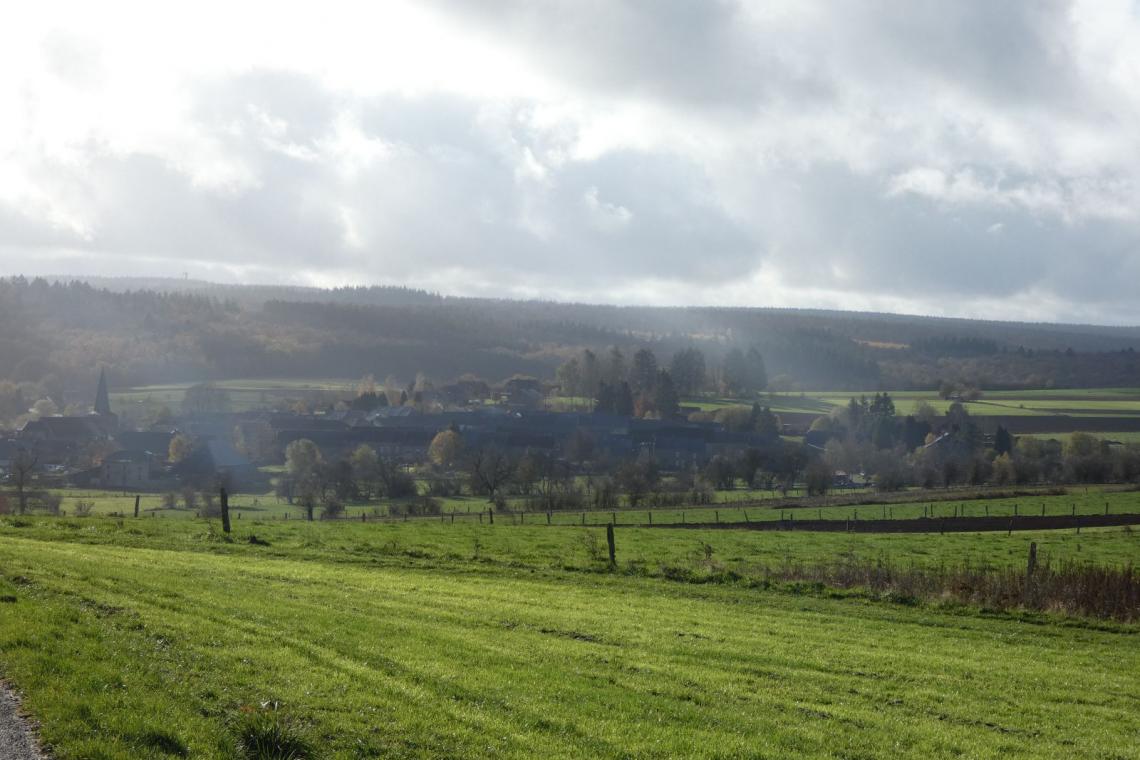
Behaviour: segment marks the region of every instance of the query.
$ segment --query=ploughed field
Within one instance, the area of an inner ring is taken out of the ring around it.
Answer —
[[[766,567],[862,559],[932,569],[961,563],[1023,573],[1030,541],[1043,561],[1123,568],[1140,559],[1140,532],[1122,528],[1020,533],[888,535],[653,529],[617,526],[615,568],[609,568],[604,528],[438,520],[391,522],[265,520],[248,513],[226,537],[217,522],[193,519],[0,517],[0,673],[24,693],[24,705],[41,723],[40,734],[60,758],[246,757],[253,738],[289,739],[312,757],[1049,757],[1140,758],[1140,630],[1137,624],[1051,612],[995,611],[950,601],[897,599],[816,584],[767,582]]]

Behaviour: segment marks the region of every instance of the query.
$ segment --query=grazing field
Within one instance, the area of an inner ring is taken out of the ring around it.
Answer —
[[[669,524],[687,522],[731,522],[809,519],[854,520],[863,519],[913,519],[921,517],[968,517],[1030,515],[1078,515],[1140,513],[1140,491],[1077,487],[1064,492],[1024,490],[1012,496],[1006,488],[988,491],[989,498],[976,498],[979,489],[969,489],[969,498],[954,490],[884,494],[856,488],[809,502],[797,497],[791,501],[778,500],[776,493],[765,491],[719,491],[713,504],[672,508],[624,507],[619,509],[553,512],[549,519],[554,524],[602,524],[613,521],[622,524]],[[456,520],[470,523],[486,517],[489,504],[485,498],[464,496],[436,499],[441,514],[424,517],[388,517],[392,513],[399,513],[405,504],[387,502],[350,504],[346,509],[346,519]],[[135,496],[119,492],[87,489],[58,489],[64,515],[75,515],[77,503],[89,502],[95,515],[132,516]],[[236,520],[298,520],[306,517],[303,508],[279,500],[271,494],[234,494],[229,501]],[[164,496],[157,494],[140,495],[140,513],[143,517],[169,519],[194,519],[202,508],[188,509],[180,501],[174,509],[164,507]],[[498,515],[499,522],[540,524],[546,521],[545,513],[524,512],[522,499],[509,500],[511,512]],[[850,504],[858,500],[887,501],[891,503]]]
[[[849,552],[903,556],[931,564],[973,557],[1019,564],[1030,536],[879,536],[714,534],[618,529],[620,573],[606,573],[591,540],[599,529],[474,525],[247,522],[229,542],[202,520],[11,518],[0,521],[0,671],[19,688],[59,758],[238,757],[237,740],[257,730],[284,731],[316,757],[878,757],[911,756],[1140,758],[1140,634],[1131,626],[976,613],[966,609],[885,604],[854,596],[767,591],[739,584],[672,583],[658,576],[661,565],[683,562],[715,573],[717,563],[738,564]],[[1135,533],[1108,531],[1033,536],[1047,552],[1108,563],[1128,562],[1139,553]]]
[[[1057,415],[1080,416],[1140,416],[1140,388],[1112,388],[1107,389],[1091,389],[1015,391],[986,391],[981,399],[963,403],[972,416],[1052,416]],[[852,397],[873,396],[877,391],[862,392],[835,392],[775,393],[768,395],[774,411],[807,412],[826,414],[835,408],[846,406]],[[940,398],[934,391],[889,391],[898,414],[912,414],[920,403],[928,404],[940,413],[944,413],[954,401]],[[713,401],[708,406],[726,403]]]
[[[231,411],[238,411],[273,407],[293,399],[303,399],[309,397],[325,397],[331,393],[342,394],[351,392],[359,381],[342,379],[234,379],[217,381],[212,383],[228,393]],[[165,406],[173,410],[180,409],[186,389],[194,383],[187,383],[141,386],[113,391],[110,395],[113,408],[120,413],[136,408],[154,408]]]

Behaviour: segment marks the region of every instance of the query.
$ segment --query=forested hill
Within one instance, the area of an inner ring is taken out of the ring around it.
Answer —
[[[585,347],[600,352],[615,344],[628,354],[643,346],[663,358],[694,345],[715,363],[734,347],[759,349],[773,385],[783,388],[854,390],[935,388],[946,381],[988,388],[1140,386],[1140,366],[1134,348],[1140,345],[1140,327],[1037,324],[791,309],[688,307],[679,308],[633,307],[447,297],[413,289],[384,287],[323,289],[269,286],[236,286],[177,280],[29,280],[18,278],[0,279],[0,379],[68,388],[88,388],[94,368],[106,365],[113,386],[243,377],[353,377],[370,374],[410,379],[419,371],[440,382],[471,372],[493,382],[518,373],[552,378],[559,364]]]

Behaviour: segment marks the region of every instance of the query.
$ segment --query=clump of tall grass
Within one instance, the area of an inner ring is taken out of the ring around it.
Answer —
[[[311,760],[317,757],[312,743],[302,728],[287,716],[275,710],[262,709],[249,712],[243,715],[235,726],[237,756],[245,760]]]
[[[862,559],[848,556],[832,562],[810,563],[787,561],[777,566],[762,567],[759,574],[767,582],[805,582],[838,589],[860,589],[879,597],[901,600],[951,601],[1000,611],[1021,609],[1130,622],[1140,621],[1140,571],[1130,564],[1122,567],[1108,567],[1072,561],[1053,564],[1046,558],[1031,569],[998,568],[971,564],[931,567],[914,565],[902,566],[883,560]]]

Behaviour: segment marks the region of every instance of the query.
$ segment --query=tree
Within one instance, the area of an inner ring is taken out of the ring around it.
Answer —
[[[1012,452],[1014,443],[1013,439],[1008,430],[999,424],[995,433],[994,440],[994,450],[1000,455]]]
[[[374,495],[380,486],[380,463],[379,456],[373,448],[366,444],[360,444],[351,454],[349,460],[352,471],[352,476],[359,491],[366,496]]]
[[[191,455],[195,447],[193,439],[189,436],[183,433],[178,433],[171,438],[168,448],[168,460],[172,463],[177,463],[182,461]]]
[[[579,465],[591,459],[595,448],[595,442],[592,434],[588,431],[577,427],[567,441],[564,449],[566,459]]]
[[[463,446],[463,442],[459,432],[448,428],[436,434],[429,445],[428,454],[430,461],[438,467],[449,468],[459,459]]]
[[[582,352],[580,364],[580,376],[579,395],[595,398],[599,391],[599,387],[602,380],[602,373],[599,360],[593,351],[586,349]]]
[[[495,501],[498,494],[509,482],[513,472],[512,464],[505,453],[495,448],[489,447],[480,447],[471,454],[469,461],[469,473],[473,491],[487,495],[489,501]]]
[[[733,396],[739,395],[745,391],[747,384],[748,369],[743,352],[738,348],[734,347],[727,354],[722,364],[722,390],[726,395]]]
[[[767,407],[762,407],[758,404],[754,402],[750,414],[750,425],[752,430],[760,434],[772,436],[778,436],[781,431],[781,426],[780,419]]]
[[[322,472],[324,461],[320,451],[316,444],[308,439],[299,439],[290,443],[286,449],[286,469],[292,481],[294,496],[306,510],[308,519],[313,520],[313,509],[323,494]]]
[[[616,345],[611,347],[607,359],[605,370],[605,377],[606,381],[615,386],[621,383],[626,382],[628,373],[624,356],[620,349]]]
[[[23,514],[27,511],[28,489],[38,463],[38,453],[21,446],[16,449],[11,460],[9,470],[9,478],[16,492],[18,510],[18,514]]]
[[[994,459],[991,474],[991,478],[994,483],[1002,486],[1011,484],[1016,482],[1017,478],[1017,471],[1012,457],[1009,452],[1004,452]]]
[[[615,474],[615,480],[618,487],[625,492],[630,507],[636,508],[650,491],[656,486],[659,476],[656,463],[647,457],[628,460],[620,466]]]
[[[750,348],[745,357],[746,383],[746,390],[751,393],[762,391],[768,386],[768,378],[765,363],[759,351],[754,346]]]
[[[1073,432],[1064,447],[1064,469],[1067,479],[1079,482],[1101,482],[1108,479],[1112,466],[1107,443],[1088,433]]]
[[[717,454],[711,458],[704,468],[703,475],[704,479],[716,490],[731,490],[735,487],[736,469],[728,458],[721,454]]]
[[[692,347],[681,350],[674,355],[671,361],[669,371],[678,393],[684,397],[692,396],[699,392],[704,385],[706,372],[705,356],[698,348]]]
[[[556,379],[559,385],[562,396],[571,397],[583,395],[581,392],[581,366],[579,361],[575,356],[560,365],[556,373]]]
[[[634,355],[630,371],[629,380],[632,391],[636,394],[647,394],[654,388],[658,375],[658,362],[652,351],[646,348],[641,348]]]
[[[678,395],[675,389],[674,384],[669,372],[660,369],[657,374],[654,386],[654,395],[653,404],[660,417],[666,419],[676,417],[680,411]]]
[[[818,495],[825,495],[832,486],[833,471],[822,458],[815,458],[806,467],[804,476],[806,489],[809,496]]]
[[[259,422],[243,423],[235,426],[233,437],[234,444],[237,449],[252,461],[260,463],[269,462],[275,458],[278,450],[272,426],[268,422],[260,421]]]

